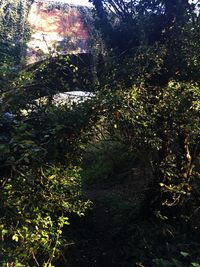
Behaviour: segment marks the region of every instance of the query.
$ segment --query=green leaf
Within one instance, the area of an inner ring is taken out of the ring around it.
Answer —
[[[192,262],[191,265],[193,267],[200,267],[200,264],[198,263]]]
[[[12,237],[12,241],[13,240],[17,242],[19,241],[19,236],[16,234],[15,233]]]
[[[182,251],[179,253],[184,257],[188,257],[189,255],[189,253]]]

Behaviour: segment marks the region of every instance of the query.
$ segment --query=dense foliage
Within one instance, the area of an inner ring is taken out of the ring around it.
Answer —
[[[107,55],[105,59],[105,66],[106,70],[103,74],[104,78],[100,88],[108,98],[104,107],[107,111],[107,118],[111,125],[111,134],[119,136],[125,142],[130,144],[131,149],[152,168],[153,175],[155,179],[154,186],[150,190],[158,201],[157,205],[166,204],[170,206],[182,203],[182,196],[190,194],[192,177],[196,177],[195,164],[198,157],[199,127],[199,44],[198,40],[199,30],[198,13],[195,12],[195,6],[185,1],[155,1],[155,4],[151,1],[121,1],[93,1],[98,15],[98,24],[107,43]],[[165,197],[158,197],[158,184],[160,184],[160,190]],[[143,156],[144,153],[148,155],[145,160]],[[109,34],[112,40],[106,38]],[[151,25],[150,31],[146,28]],[[126,39],[122,38],[125,33]]]
[[[1,191],[1,215],[0,224],[2,234],[1,239],[1,261],[2,265],[7,263],[16,266],[22,264],[30,265],[35,264],[42,266],[50,266],[60,254],[60,248],[68,245],[69,241],[64,241],[62,234],[62,228],[69,223],[70,214],[76,214],[81,217],[91,204],[87,201],[82,200],[81,193],[81,181],[79,168],[81,156],[81,141],[90,118],[86,110],[79,106],[72,108],[67,105],[56,107],[48,101],[39,102],[24,95],[22,99],[17,93],[18,87],[12,87],[12,90],[2,96],[1,116],[0,125],[1,130],[0,145]],[[92,108],[88,107],[88,112]],[[80,112],[83,116],[80,118]],[[16,90],[13,95],[14,88]]]
[[[198,266],[199,258],[192,253],[193,247],[198,255],[198,240],[191,237],[198,227],[199,179],[199,157],[200,119],[199,101],[200,97],[199,80],[199,20],[198,5],[187,1],[109,1],[93,0],[96,12],[96,25],[100,31],[105,42],[104,54],[99,63],[97,73],[99,80],[97,87],[99,94],[101,112],[105,130],[103,138],[120,141],[128,147],[128,151],[146,168],[149,179],[149,185],[143,192],[139,215],[137,209],[132,208],[133,214],[128,223],[124,218],[122,230],[117,233],[125,239],[124,244],[127,250],[137,250],[137,253],[129,252],[127,257],[131,255],[135,260],[136,266],[185,266],[183,262],[187,260],[188,266]],[[130,163],[129,174],[137,165]],[[126,239],[130,234],[132,238],[130,242]],[[136,222],[136,226],[131,226],[132,222]],[[181,253],[181,248],[188,253]],[[145,247],[146,251],[142,251],[141,247]],[[141,227],[137,226],[140,219]],[[136,235],[139,227],[140,234]],[[180,244],[179,250],[175,245]],[[163,246],[161,240],[165,240]],[[117,230],[119,225],[115,225]]]
[[[95,25],[99,32],[94,36],[93,61],[89,58],[89,64],[82,64],[82,59],[75,56],[61,56],[49,59],[29,67],[23,67],[23,53],[29,26],[22,28],[21,14],[27,14],[30,1],[17,1],[9,3],[5,0],[1,4],[1,33],[3,42],[0,43],[1,71],[0,144],[0,193],[1,209],[0,224],[1,234],[0,247],[1,251],[0,260],[2,266],[70,266],[168,266],[199,266],[199,253],[200,241],[197,235],[199,227],[199,187],[200,151],[199,147],[200,133],[200,68],[199,19],[198,6],[186,0],[176,1],[160,0],[156,1],[144,0],[139,1],[95,0],[90,1],[94,4]],[[82,85],[83,90],[89,86],[94,93],[92,97],[83,101],[54,105],[54,94],[76,88]],[[91,205],[90,201],[84,200],[83,195],[89,196],[95,204],[93,213],[88,215],[86,222],[78,219],[84,215]],[[88,255],[88,251],[94,251],[92,260]],[[112,240],[108,242],[108,232]]]
[[[2,15],[1,30],[2,40],[0,57],[1,57],[1,83],[0,134],[0,193],[1,208],[0,227],[1,231],[0,250],[0,266],[52,266],[58,258],[64,257],[62,250],[73,243],[73,239],[63,236],[63,228],[70,224],[70,216],[83,216],[85,212],[90,206],[90,202],[82,199],[81,192],[80,163],[82,151],[81,145],[85,137],[84,133],[90,124],[91,104],[87,109],[81,105],[75,104],[55,105],[52,100],[48,77],[46,75],[46,92],[42,87],[35,90],[31,90],[36,81],[35,73],[38,69],[31,71],[23,66],[23,58],[22,54],[26,43],[24,30],[20,26],[25,23],[26,18],[22,16],[21,12],[28,12],[28,1],[18,1],[9,2],[3,1],[1,5]],[[37,98],[44,95],[48,95],[46,99]],[[45,70],[43,65],[39,71]],[[73,65],[69,61],[68,65]]]

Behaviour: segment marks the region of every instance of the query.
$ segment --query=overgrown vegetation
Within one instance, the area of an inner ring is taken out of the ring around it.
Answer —
[[[12,47],[16,37],[14,33],[7,39],[9,28],[19,30],[19,13],[27,9],[31,2],[24,8],[19,1],[9,5],[5,0],[1,5],[1,36],[12,49],[12,54],[5,49],[4,43],[0,44],[2,62],[1,67],[0,156],[1,244],[0,262],[2,266],[119,266],[172,267],[200,266],[199,212],[200,120],[199,16],[198,5],[185,0],[169,1],[142,1],[93,0],[96,27],[98,32],[93,39],[101,36],[101,40],[96,41],[93,51],[94,61],[92,70],[84,65],[76,67],[76,57],[62,56],[45,61],[30,68],[24,67],[18,48]],[[52,100],[55,93],[77,87],[78,78],[84,83],[89,84],[95,95],[82,102],[74,102],[73,104],[55,105]],[[20,43],[22,52],[25,48],[26,38]],[[39,97],[46,96],[45,100]]]
[[[81,148],[84,138],[84,133],[89,126],[89,112],[91,108],[88,104],[88,110],[81,105],[74,105],[73,109],[68,105],[53,106],[50,89],[46,87],[46,94],[49,98],[43,100],[37,98],[45,93],[41,85],[41,93],[30,89],[36,81],[35,72],[24,69],[22,60],[20,68],[15,65],[19,64],[18,58],[12,57],[8,52],[8,58],[4,57],[8,50],[1,53],[3,62],[1,70],[2,77],[0,121],[0,167],[1,171],[0,184],[1,215],[0,219],[1,237],[1,253],[0,258],[1,266],[53,266],[57,259],[64,255],[63,250],[74,241],[69,238],[63,236],[63,228],[69,224],[71,215],[82,216],[91,205],[89,201],[83,199],[81,195],[81,181],[80,172]],[[8,44],[12,47],[15,40],[15,35],[11,35],[10,40],[6,39],[12,25],[19,31],[18,27],[18,10],[21,14],[23,8],[20,3],[10,3],[8,11],[12,16],[11,25],[2,24],[2,34]],[[18,48],[13,48],[13,53],[18,56]],[[39,68],[41,72],[46,65]],[[48,77],[46,77],[46,85],[48,84]],[[2,4],[3,10],[7,7]]]

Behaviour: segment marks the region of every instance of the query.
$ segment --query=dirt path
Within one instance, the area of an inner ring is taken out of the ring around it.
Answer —
[[[137,207],[140,196],[141,197],[147,182],[147,181],[138,176],[134,179],[129,178],[125,181],[114,185],[104,185],[88,188],[84,192],[84,197],[91,200],[93,203],[93,208],[85,218],[75,223],[74,232],[73,234],[76,236],[76,245],[73,252],[75,258],[69,267],[132,267],[130,264],[131,259],[127,258],[126,254],[128,241],[125,238],[129,229],[125,229],[127,224],[129,226],[128,220],[131,220],[131,215]]]

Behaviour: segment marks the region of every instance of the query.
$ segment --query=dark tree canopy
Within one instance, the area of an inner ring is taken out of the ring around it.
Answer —
[[[92,0],[95,8],[97,16],[96,24],[101,32],[108,50],[114,51],[118,58],[123,55],[123,59],[131,57],[142,46],[162,46],[166,51],[166,55],[163,62],[162,70],[148,81],[152,84],[156,84],[160,83],[165,84],[171,79],[188,80],[198,81],[197,69],[194,63],[188,62],[199,56],[199,50],[198,39],[199,33],[198,12],[195,12],[196,5],[187,0],[176,1],[164,0],[151,1],[147,0],[135,1],[101,0]]]
[[[147,39],[148,43],[159,41],[163,40],[163,31],[167,32],[169,28],[176,24],[182,24],[190,19],[190,14],[193,9],[193,5],[189,4],[188,0],[174,1],[162,0],[152,1],[146,0],[142,1],[132,0],[127,1],[109,0],[90,0],[94,5],[99,21],[99,26],[101,29],[105,38],[110,40],[110,46],[115,47],[123,51],[139,44],[141,40],[140,36],[141,24],[142,20],[145,27],[154,28],[154,33],[149,29],[142,29],[147,35],[149,30],[149,35]]]

